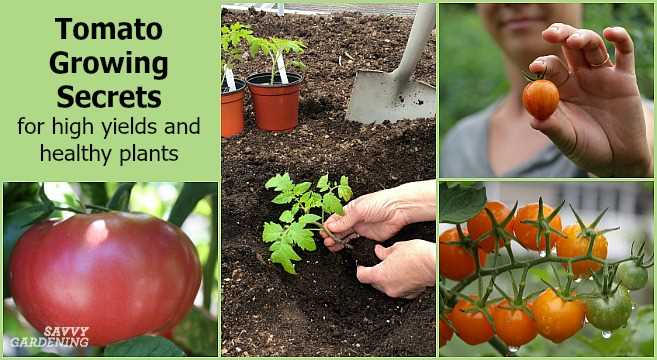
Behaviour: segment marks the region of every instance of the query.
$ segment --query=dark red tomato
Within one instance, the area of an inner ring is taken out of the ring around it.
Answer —
[[[467,222],[467,228],[470,235],[473,240],[477,240],[485,234],[492,230],[492,224],[486,210],[487,209],[492,213],[497,223],[501,223],[510,213],[510,209],[503,203],[498,201],[489,201],[480,212]],[[498,245],[501,250],[504,246],[504,240],[493,235],[489,235],[479,241],[479,247],[488,253],[494,251],[495,247],[495,241],[498,241]],[[506,225],[505,230],[511,234],[513,230],[513,220]]]
[[[473,274],[476,270],[476,264],[475,259],[470,249],[456,244],[449,244],[460,240],[456,227],[443,232],[439,237],[439,268],[440,274],[449,279],[459,281],[464,279]],[[480,265],[483,267],[486,261],[487,253],[480,249],[477,249]]]
[[[10,286],[15,301],[22,314],[41,333],[48,327],[70,326],[89,327],[86,336],[90,344],[101,346],[148,333],[165,333],[176,325],[190,309],[200,285],[201,276],[199,259],[194,245],[178,227],[149,215],[114,212],[88,215],[77,215],[60,222],[47,221],[34,226],[20,238],[11,256],[10,271]]]
[[[556,109],[559,103],[560,95],[557,87],[551,81],[542,79],[531,82],[525,86],[522,96],[522,102],[527,111],[535,118],[542,121],[547,120]]]

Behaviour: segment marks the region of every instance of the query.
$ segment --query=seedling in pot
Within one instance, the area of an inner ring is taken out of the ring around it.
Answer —
[[[272,252],[270,258],[272,262],[282,265],[284,270],[291,274],[296,274],[294,261],[300,261],[301,257],[294,250],[295,246],[307,251],[316,251],[313,231],[323,231],[339,243],[348,246],[347,242],[334,234],[323,226],[326,216],[335,213],[344,215],[343,202],[349,201],[353,195],[346,176],[341,176],[339,182],[330,182],[328,174],[321,177],[313,189],[312,182],[293,183],[288,173],[283,174],[277,174],[266,182],[265,188],[273,189],[279,194],[271,201],[276,204],[287,204],[289,208],[282,212],[279,218],[279,222],[265,222],[262,239],[266,243],[271,243],[269,250]],[[321,216],[312,212],[320,212]]]
[[[233,72],[232,71],[235,65],[243,60],[244,49],[242,47],[243,43],[250,44],[253,38],[250,26],[241,24],[237,22],[228,26],[224,25],[221,29],[221,39],[222,51],[221,55],[222,67],[221,65],[222,73],[222,85],[225,79],[229,90],[230,91],[235,91],[236,89]]]
[[[283,56],[291,53],[298,54],[302,54],[306,46],[304,43],[300,41],[277,38],[275,37],[265,38],[253,37],[250,42],[250,53],[253,58],[258,54],[262,53],[269,56],[271,63],[271,73],[269,85],[273,85],[276,74],[279,74],[283,85],[288,83]],[[294,61],[290,61],[290,64],[302,70],[306,66],[300,61],[296,60]]]

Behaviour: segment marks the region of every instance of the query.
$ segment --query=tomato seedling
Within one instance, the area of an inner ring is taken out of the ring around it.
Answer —
[[[220,68],[222,83],[224,82],[227,72],[232,74],[232,70],[234,66],[243,60],[243,56],[245,53],[244,45],[251,43],[254,37],[249,25],[243,25],[237,22],[228,26],[224,25],[221,29],[221,61]]]
[[[541,121],[547,120],[554,112],[558,106],[560,98],[559,91],[555,84],[548,80],[543,79],[544,74],[540,74],[536,80],[526,75],[526,78],[531,81],[523,88],[522,101],[525,108],[533,117]]]
[[[271,63],[271,68],[270,85],[273,85],[275,77],[279,72],[277,64],[280,58],[282,60],[283,55],[290,54],[290,53],[299,54],[303,53],[306,46],[302,41],[284,39],[275,37],[265,38],[255,37],[250,40],[250,53],[253,58],[260,53],[269,56]],[[297,60],[288,62],[292,65],[300,69],[306,68],[304,64],[300,61]]]
[[[265,188],[274,190],[279,193],[271,202],[282,205],[287,204],[292,206],[282,212],[279,218],[280,223],[272,222],[265,222],[263,230],[262,239],[265,243],[271,243],[269,249],[271,253],[270,260],[281,265],[285,271],[291,274],[296,274],[294,261],[300,261],[301,257],[294,250],[295,246],[306,251],[316,251],[313,231],[323,231],[333,238],[337,243],[346,243],[322,225],[325,220],[325,216],[336,213],[342,216],[344,212],[342,201],[346,202],[350,200],[353,194],[346,175],[341,177],[339,182],[330,182],[328,174],[321,177],[313,188],[311,182],[294,183],[288,173],[284,174],[277,174],[266,182]],[[311,213],[315,210],[320,211],[321,215]]]

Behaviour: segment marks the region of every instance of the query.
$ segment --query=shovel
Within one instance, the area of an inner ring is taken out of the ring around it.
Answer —
[[[418,6],[406,47],[399,65],[393,72],[388,73],[375,70],[359,70],[356,75],[353,86],[347,112],[347,119],[363,123],[380,123],[386,120],[393,122],[406,119],[429,118],[435,118],[435,102],[436,92],[435,87],[424,82],[410,79],[419,59],[435,25],[436,8],[435,4],[427,3]]]

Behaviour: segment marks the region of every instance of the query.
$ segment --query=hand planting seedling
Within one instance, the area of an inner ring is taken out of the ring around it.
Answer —
[[[585,318],[593,326],[601,331],[604,339],[611,337],[613,331],[625,326],[632,313],[633,301],[628,291],[642,288],[647,282],[647,269],[653,265],[653,258],[648,256],[644,241],[635,252],[634,243],[628,257],[614,261],[607,260],[607,240],[604,235],[619,228],[597,229],[607,210],[602,211],[590,224],[585,223],[575,209],[570,206],[577,223],[562,228],[560,213],[565,201],[555,208],[545,205],[540,197],[538,203],[526,205],[518,209],[517,203],[510,209],[500,202],[486,200],[484,188],[440,185],[441,208],[440,222],[457,225],[439,236],[440,278],[440,347],[450,340],[453,331],[467,344],[474,345],[488,342],[503,355],[512,354],[539,335],[556,343],[561,343],[578,333],[586,325]],[[527,295],[527,280],[529,273],[538,276],[545,286]],[[513,241],[539,256],[529,258],[521,258],[511,249]],[[538,266],[549,263],[554,273],[554,281]],[[474,294],[464,289],[476,281],[477,290]],[[504,252],[509,256],[505,261],[500,255]],[[467,222],[467,231],[461,226]],[[501,282],[506,277],[510,282]]]
[[[271,73],[269,85],[273,85],[276,74],[280,74],[282,84],[287,84],[288,82],[283,59],[283,55],[291,53],[299,54],[303,53],[305,46],[304,42],[278,38],[275,37],[263,38],[256,37],[251,39],[250,44],[250,53],[253,58],[259,53],[268,55],[271,61]],[[305,65],[300,61],[291,61],[290,64],[301,69],[305,68]]]
[[[282,212],[279,218],[280,223],[274,222],[265,222],[263,231],[262,240],[266,243],[272,243],[268,249],[272,252],[270,258],[272,262],[282,265],[284,270],[291,274],[296,274],[294,261],[298,261],[302,258],[294,251],[295,245],[305,251],[316,251],[313,231],[322,231],[329,235],[337,242],[347,245],[345,241],[338,237],[323,226],[326,216],[334,213],[343,214],[343,202],[349,201],[353,195],[346,176],[341,176],[340,182],[330,182],[328,174],[321,177],[313,189],[311,182],[294,183],[287,172],[283,175],[277,174],[266,182],[265,187],[280,193],[271,201],[276,204],[289,204],[290,208]],[[313,214],[314,209],[322,215]]]
[[[221,29],[221,57],[222,65],[220,67],[223,72],[221,76],[222,84],[225,78],[230,91],[236,91],[232,70],[236,64],[243,60],[244,49],[242,47],[243,43],[250,44],[253,38],[252,32],[249,25],[241,25],[238,21],[228,26],[224,25]]]
[[[525,77],[529,82],[525,87],[522,94],[522,101],[525,108],[533,117],[541,121],[547,120],[557,108],[560,98],[558,89],[554,83],[543,78],[546,72],[533,77],[525,73]]]

